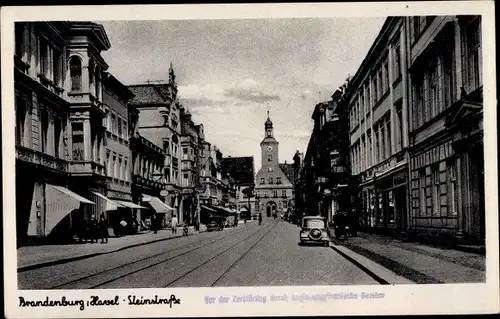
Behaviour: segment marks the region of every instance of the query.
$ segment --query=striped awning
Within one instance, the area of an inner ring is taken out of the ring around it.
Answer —
[[[117,200],[113,200],[116,202],[126,207],[133,209],[147,209],[147,207],[144,207],[128,201]]]
[[[203,205],[201,205],[201,208],[209,211],[215,212],[216,210],[207,206]]]
[[[64,187],[56,185],[46,184],[46,209],[47,213],[45,216],[45,229],[44,231],[45,235],[50,234],[60,221],[74,210],[79,208],[81,203],[95,205],[95,203],[79,195]],[[36,230],[32,225],[36,226],[36,223],[31,223],[27,233],[36,235]],[[31,214],[37,214],[34,209]],[[34,216],[35,220],[36,216]]]
[[[107,211],[111,211],[116,210],[120,207],[127,207],[115,201],[108,198],[102,194],[101,194],[98,192],[92,191],[92,193],[106,201],[106,206],[105,210]]]
[[[158,198],[154,196],[146,195],[143,194],[143,201],[149,203],[154,210],[158,213],[168,213],[168,211],[173,211],[174,209],[168,205],[164,203]]]

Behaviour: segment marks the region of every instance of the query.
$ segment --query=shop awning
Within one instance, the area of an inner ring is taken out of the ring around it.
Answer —
[[[169,206],[161,201],[159,198],[152,196],[147,195],[149,200],[144,200],[144,194],[143,197],[143,201],[148,202],[154,210],[158,213],[168,213],[168,211],[172,211],[174,209]]]
[[[74,210],[79,208],[81,203],[94,205],[95,203],[79,195],[64,187],[56,185],[46,184],[46,212],[47,210],[45,225],[45,235],[50,234],[60,221]],[[32,212],[36,214],[36,210]]]
[[[147,209],[147,207],[144,207],[128,201],[117,200],[113,200],[116,202],[126,207],[133,209]]]
[[[112,200],[108,198],[102,194],[98,192],[92,191],[92,193],[104,200],[105,200],[106,204],[105,209],[107,211],[112,211],[116,210],[120,207],[125,207],[125,206],[120,204],[114,200]]]
[[[207,206],[203,205],[201,205],[201,208],[212,212],[216,212],[216,210]]]

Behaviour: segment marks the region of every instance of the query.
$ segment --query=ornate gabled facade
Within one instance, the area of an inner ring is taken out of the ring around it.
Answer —
[[[158,171],[154,174],[164,174],[160,181],[166,184],[165,195],[163,201],[167,205],[175,210],[171,213],[177,215],[179,222],[183,222],[183,212],[181,196],[182,196],[181,179],[181,117],[180,113],[181,107],[178,101],[177,94],[177,85],[175,81],[175,74],[172,66],[170,63],[169,72],[169,82],[166,84],[146,84],[132,85],[128,87],[135,95],[134,99],[129,104],[139,111],[139,115],[137,129],[141,136],[163,149],[165,156],[165,161],[163,166],[158,167]]]
[[[265,132],[265,136],[263,140],[260,144],[261,148],[261,152],[262,166],[256,175],[255,195],[258,203],[258,213],[261,213],[263,217],[276,217],[288,211],[289,200],[292,199],[293,185],[282,170],[279,163],[279,143],[274,137],[273,124],[269,117],[269,111],[268,116],[264,126]]]
[[[256,200],[253,194],[254,184],[254,164],[253,157],[227,157],[222,159],[222,170],[230,176],[236,188],[235,191],[235,209],[238,211],[240,219],[248,218],[257,211],[256,206]]]

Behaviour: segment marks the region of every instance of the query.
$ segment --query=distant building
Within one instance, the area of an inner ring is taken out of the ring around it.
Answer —
[[[289,200],[292,199],[293,187],[292,183],[285,174],[279,164],[279,143],[274,137],[273,124],[269,117],[268,111],[268,117],[265,123],[265,136],[263,140],[260,144],[261,148],[261,152],[262,166],[257,173],[256,178],[255,194],[258,204],[258,211],[264,217],[276,217],[288,211]]]
[[[254,183],[254,161],[253,157],[227,157],[222,159],[222,170],[231,176],[236,187],[236,210],[238,211],[240,219],[246,218],[250,218],[251,214],[257,212],[255,196],[251,195],[247,196],[245,190],[250,188],[250,190],[254,188],[255,184]]]

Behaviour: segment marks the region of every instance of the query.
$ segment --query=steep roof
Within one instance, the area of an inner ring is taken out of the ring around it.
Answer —
[[[295,177],[294,172],[293,164],[284,163],[280,163],[279,166],[287,178],[290,182],[290,183],[294,184]]]
[[[228,157],[222,159],[221,166],[222,170],[229,173],[234,179],[237,183],[242,184],[254,184],[254,162],[253,157]]]
[[[128,86],[128,88],[135,96],[130,103],[138,105],[143,104],[162,104],[166,103],[165,99],[159,91],[154,85],[150,84],[145,84],[141,85],[136,85]]]

